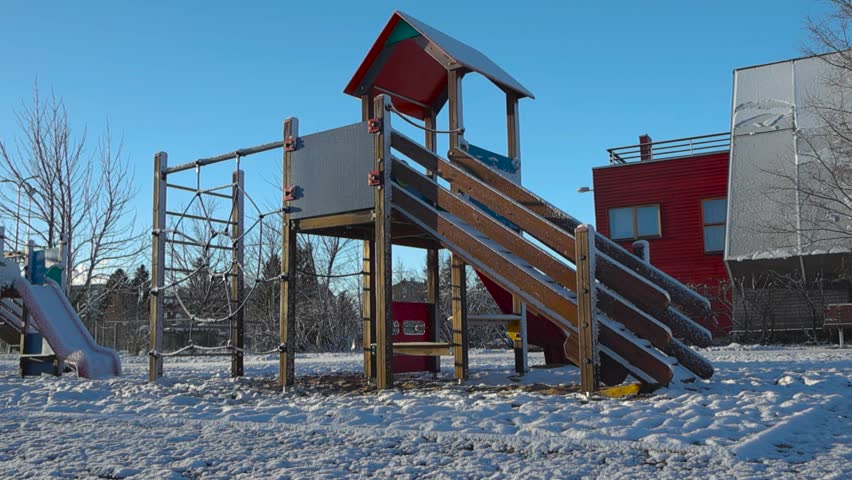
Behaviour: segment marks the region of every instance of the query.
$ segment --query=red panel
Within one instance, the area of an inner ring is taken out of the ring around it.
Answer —
[[[443,91],[447,83],[447,71],[422,49],[413,38],[400,42],[394,46],[394,50],[384,67],[376,79],[375,85],[423,104],[431,106]],[[425,107],[394,97],[394,104],[399,110],[420,119],[424,118]],[[376,94],[381,93],[377,89]]]
[[[611,208],[660,203],[661,229],[661,238],[649,239],[651,262],[683,283],[717,288],[719,284],[728,280],[722,254],[704,254],[701,200],[716,197],[726,197],[729,165],[729,156],[727,152],[678,159],[630,163],[623,165],[593,169],[595,212],[598,231],[609,236],[609,223],[608,210]],[[715,301],[714,310],[717,314],[719,325],[711,325],[709,320],[703,323],[716,333],[730,332],[731,320]],[[632,241],[618,242],[628,249]]]
[[[392,313],[394,321],[397,325],[393,330],[398,330],[398,334],[392,336],[392,342],[420,342],[429,341],[429,334],[432,327],[429,316],[429,304],[425,303],[405,302],[393,302],[392,307]],[[393,373],[399,373],[429,371],[429,357],[401,355],[394,355],[392,362]],[[405,321],[422,321],[425,325],[425,331],[420,335],[405,335],[403,326]]]

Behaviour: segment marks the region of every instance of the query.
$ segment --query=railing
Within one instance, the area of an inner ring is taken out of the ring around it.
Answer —
[[[730,132],[723,132],[714,134],[640,144],[618,147],[607,149],[611,166],[636,161],[658,160],[727,151],[730,146]]]

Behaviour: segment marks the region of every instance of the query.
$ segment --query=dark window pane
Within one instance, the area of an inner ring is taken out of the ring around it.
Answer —
[[[703,212],[704,224],[714,224],[725,223],[726,219],[726,213],[727,203],[726,199],[717,199],[713,200],[706,200],[702,202],[703,206]]]
[[[655,205],[651,206],[640,207],[636,209],[637,215],[638,235],[639,237],[660,236],[659,221],[659,207]]]
[[[633,225],[633,208],[616,208],[609,210],[610,232],[610,237],[614,239],[630,239],[634,238]]]
[[[725,237],[725,225],[716,225],[714,226],[708,226],[704,227],[704,246],[705,252],[720,252],[724,251]]]
[[[411,336],[412,335],[423,335],[425,332],[425,322],[418,320],[403,320],[403,334]]]

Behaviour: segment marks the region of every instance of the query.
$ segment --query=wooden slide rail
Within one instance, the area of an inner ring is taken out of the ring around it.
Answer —
[[[394,175],[399,182],[414,189],[418,193],[460,219],[499,244],[555,281],[564,288],[574,291],[577,280],[574,269],[558,260],[513,231],[491,216],[400,161],[395,159],[393,166]],[[670,329],[606,289],[602,289],[599,296],[601,310],[612,318],[619,320],[640,337],[646,339],[659,348],[666,348],[672,337]]]
[[[521,187],[498,174],[474,158],[469,157],[467,163],[475,162],[477,178],[466,170],[447,161],[427,150],[399,132],[393,131],[393,147],[428,170],[432,171],[478,200],[487,204],[501,215],[560,255],[574,263],[575,255],[573,231],[567,231],[569,220],[553,221],[563,217],[574,220]],[[601,235],[595,235],[596,246],[605,245],[604,251],[598,250],[596,278],[618,294],[667,325],[675,336],[701,346],[709,345],[712,337],[708,331],[667,304],[673,290],[679,298],[696,297],[706,302],[704,298],[657,269],[645,263]],[[640,267],[625,267],[621,261],[614,260],[609,254],[628,257]],[[606,294],[601,298],[605,305],[611,301]],[[680,289],[689,290],[690,294],[678,293]],[[514,196],[506,195],[504,191],[514,192]],[[538,212],[529,207],[539,205]],[[701,302],[692,302],[693,306]]]
[[[560,252],[573,261],[573,232],[582,223],[549,203],[532,192],[504,177],[461,149],[452,149],[449,154],[451,160],[464,168],[459,168],[435,154],[427,150],[400,132],[393,131],[393,147],[420,164],[439,164],[445,168],[438,174],[450,182],[464,181],[466,177],[474,177],[492,190],[546,219],[551,225],[571,238],[570,243],[564,245]],[[707,299],[653,266],[646,263],[604,236],[596,233],[595,245],[599,254],[603,253],[622,268],[632,271],[666,291],[671,296],[671,301],[681,307],[687,314],[698,317],[710,314],[710,305]],[[479,199],[487,203],[491,200]]]
[[[449,153],[450,159],[464,167],[468,173],[474,175],[498,191],[543,217],[571,236],[581,222],[549,203],[532,192],[510,181],[461,149],[452,149]],[[697,318],[711,314],[710,303],[707,299],[662,271],[643,261],[603,235],[595,234],[595,245],[598,252],[606,255],[618,263],[664,289],[670,294],[672,302],[679,306],[686,313]],[[393,132],[396,139],[398,132]],[[696,324],[697,328],[704,328]]]
[[[558,260],[494,218],[459,196],[442,187],[430,178],[416,171],[405,163],[395,159],[393,163],[393,171],[396,180],[407,188],[411,188],[431,202],[462,220],[524,261],[537,269],[564,288],[574,291],[577,279],[575,270]],[[604,286],[598,286],[598,306],[607,316],[620,322],[636,335],[649,341],[655,347],[667,352],[672,350],[683,365],[701,366],[692,371],[701,376],[706,375],[709,363],[701,357],[688,349],[671,349],[670,344],[673,339],[670,329]],[[572,347],[566,347],[569,358],[573,358],[569,353],[577,351]],[[568,336],[572,343],[576,341],[574,337]]]
[[[571,336],[577,337],[577,306],[573,294],[523,260],[480,233],[473,227],[447,212],[440,212],[417,197],[395,182],[392,187],[392,200],[395,209],[455,254],[510,292],[517,295],[556,324]],[[666,385],[673,378],[673,370],[666,357],[659,353],[646,341],[639,339],[612,321],[601,320],[599,339],[601,346],[616,354],[610,355],[621,360],[622,366],[645,383]],[[567,352],[572,362],[579,363],[579,350]]]

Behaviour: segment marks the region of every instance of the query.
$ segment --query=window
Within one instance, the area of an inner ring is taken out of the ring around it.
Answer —
[[[617,208],[609,209],[609,215],[610,237],[615,240],[630,240],[634,239],[659,237],[661,235],[660,220],[660,205],[649,205]]]
[[[702,199],[702,216],[704,244],[704,249],[705,253],[723,253],[725,244],[725,237],[727,202],[726,198]]]

